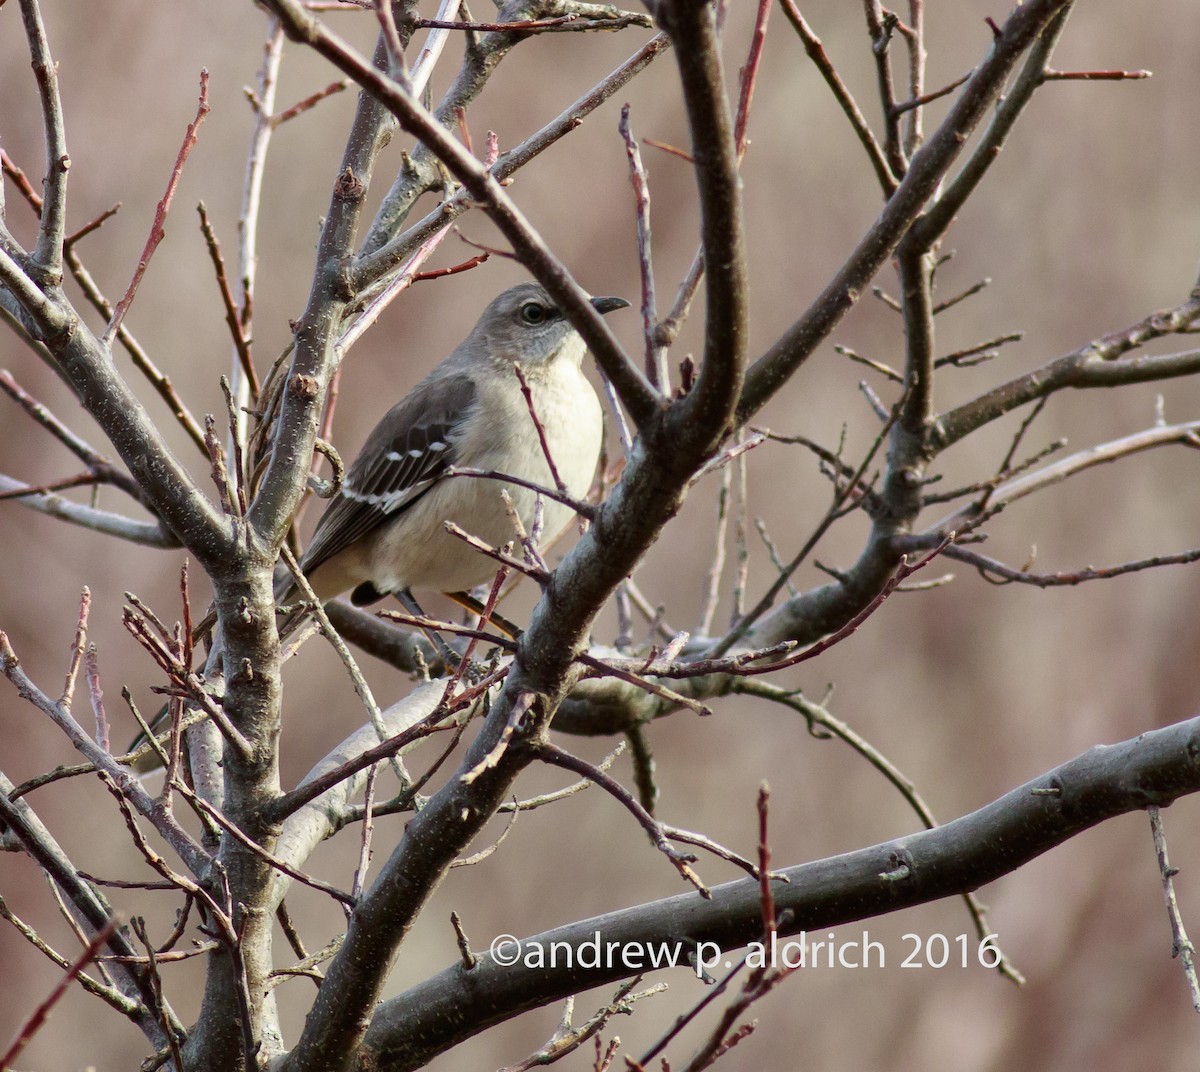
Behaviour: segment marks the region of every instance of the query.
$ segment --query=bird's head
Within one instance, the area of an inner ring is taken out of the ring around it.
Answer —
[[[559,360],[568,360],[578,366],[586,349],[583,341],[554,301],[539,283],[529,282],[513,287],[499,295],[483,313],[474,333],[487,343],[482,349],[495,360],[518,363],[533,373]],[[618,297],[598,297],[590,299],[593,306],[602,314],[628,306],[630,302]]]

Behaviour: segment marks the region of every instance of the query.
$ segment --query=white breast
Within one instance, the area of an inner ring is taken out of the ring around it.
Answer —
[[[415,577],[419,588],[440,591],[462,591],[489,580],[496,572],[497,564],[444,531],[447,519],[494,547],[516,540],[516,533],[502,506],[501,489],[508,491],[528,532],[533,526],[537,493],[517,485],[483,478],[455,477],[441,481],[405,514],[405,524],[386,527],[369,553],[377,584],[402,589]],[[602,413],[596,394],[574,361],[559,359],[548,368],[526,372],[535,411],[544,428],[547,448],[571,497],[585,498],[591,484],[602,443]],[[485,378],[475,405],[480,419],[465,422],[470,434],[455,441],[456,463],[459,467],[504,472],[553,489],[554,483],[541,442],[514,372],[511,377]],[[545,497],[542,543],[547,543],[575,517],[571,508]]]

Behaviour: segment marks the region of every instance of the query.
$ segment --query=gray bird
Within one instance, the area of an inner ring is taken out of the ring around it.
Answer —
[[[506,489],[527,529],[532,527],[537,491],[492,479],[446,476],[451,467],[496,471],[551,488],[555,482],[546,458],[547,449],[570,496],[583,498],[589,490],[602,444],[601,403],[580,368],[586,345],[540,284],[528,282],[505,291],[488,306],[467,338],[378,423],[347,473],[340,490],[320,520],[300,567],[323,602],[348,590],[358,606],[411,588],[457,594],[491,579],[496,564],[444,529],[449,520],[490,545],[500,546],[516,535],[500,494]],[[544,497],[544,533],[553,536],[571,520],[571,507]],[[513,367],[520,364],[545,435],[544,448]],[[597,297],[591,303],[601,314],[630,305],[623,298]]]
[[[570,496],[583,499],[590,487],[602,443],[601,404],[581,369],[585,343],[540,285],[530,281],[503,292],[488,306],[467,338],[381,419],[348,470],[339,492],[320,519],[300,567],[322,602],[352,590],[352,601],[361,606],[393,593],[418,612],[410,588],[462,595],[495,575],[496,563],[444,529],[449,520],[490,545],[500,546],[516,536],[500,492],[506,489],[527,530],[532,527],[538,491],[499,480],[447,475],[451,467],[495,471],[552,489],[555,483],[545,456],[547,449]],[[571,520],[572,508],[544,496],[544,533],[553,536]],[[547,442],[544,449],[514,370],[520,364]],[[590,300],[601,314],[630,305],[621,297],[597,297]],[[289,576],[277,577],[277,602],[289,602],[297,592]],[[146,771],[157,762],[153,753],[134,766]],[[167,712],[164,708],[151,724],[157,733]]]

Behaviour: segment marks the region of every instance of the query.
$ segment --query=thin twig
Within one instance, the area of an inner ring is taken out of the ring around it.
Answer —
[[[118,925],[118,921],[114,918],[99,932],[92,937],[85,948],[68,968],[45,1000],[39,1004],[22,1025],[13,1041],[0,1059],[0,1068],[9,1069],[47,1019],[54,1006],[59,1002],[72,982],[78,977],[86,965],[95,959]]]
[[[156,209],[151,230],[130,283],[125,293],[118,303],[100,340],[103,345],[110,347],[132,302],[154,252],[165,235],[165,220],[186,161],[197,140],[198,128],[209,112],[208,97],[208,85],[209,75],[207,69],[202,69],[200,75],[200,93],[196,115],[187,129],[168,182],[166,190]]]
[[[690,865],[696,861],[694,854],[681,852],[671,846],[663,827],[623,786],[610,776],[593,765],[547,742],[543,742],[536,746],[536,754],[545,762],[574,772],[595,781],[598,786],[610,794],[630,812],[644,829],[658,850],[664,854],[683,878],[697,889],[701,896],[707,899],[711,898],[711,893]]]
[[[1172,939],[1172,957],[1178,957],[1181,961],[1188,984],[1194,1010],[1200,1013],[1200,988],[1195,959],[1196,951],[1185,930],[1174,889],[1174,879],[1179,870],[1170,866],[1160,812],[1158,806],[1150,806],[1148,810],[1155,850],[1163,885],[1163,890],[1171,927]]]

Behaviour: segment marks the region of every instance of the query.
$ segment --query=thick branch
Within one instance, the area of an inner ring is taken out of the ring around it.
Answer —
[[[692,154],[700,198],[703,259],[706,270],[706,312],[704,356],[697,383],[671,420],[680,434],[698,431],[703,436],[716,427],[723,434],[742,384],[748,317],[748,291],[738,156],[717,39],[714,9],[707,5],[663,2],[658,9],[659,16],[673,40],[692,137]]]
[[[1174,310],[1156,313],[1131,328],[1105,336],[1022,376],[1000,385],[940,416],[934,424],[931,435],[931,447],[940,452],[975,430],[1020,406],[1063,389],[1107,388],[1191,375],[1200,372],[1200,349],[1150,356],[1131,352],[1148,340],[1184,330],[1200,318],[1200,290],[1196,290],[1188,302]]]
[[[827,859],[781,870],[790,881],[772,886],[781,937],[834,927],[973,890],[1012,871],[1084,830],[1120,814],[1168,803],[1200,790],[1200,719],[1193,719],[1110,746],[1098,746],[967,815],[939,827]],[[474,1034],[520,1012],[638,973],[618,961],[590,970],[571,957],[571,967],[526,967],[520,962],[501,965],[485,952],[468,971],[460,963],[379,1006],[365,1037],[358,1068],[394,1072],[415,1069]],[[762,938],[761,891],[757,880],[748,879],[713,887],[711,902],[690,893],[590,918],[524,940],[522,949],[549,951],[553,942],[577,948],[599,935],[602,949],[614,941],[623,949],[673,949],[679,966],[686,967],[701,941],[708,957]]]

